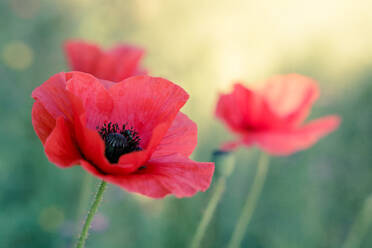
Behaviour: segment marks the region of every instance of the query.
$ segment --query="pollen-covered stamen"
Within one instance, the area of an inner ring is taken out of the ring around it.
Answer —
[[[107,159],[108,159],[110,163],[117,163],[121,155],[129,153],[134,151],[138,151],[142,150],[140,146],[139,147],[140,139],[137,132],[133,128],[127,129],[125,124],[121,127],[123,128],[119,128],[118,124],[113,124],[110,122],[104,124],[101,128],[97,127],[98,132],[101,136],[105,143],[105,155]]]

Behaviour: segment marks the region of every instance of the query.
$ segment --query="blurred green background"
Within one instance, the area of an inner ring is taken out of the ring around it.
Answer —
[[[0,247],[72,247],[83,215],[78,207],[82,183],[85,173],[80,167],[63,170],[49,163],[44,155],[42,146],[31,126],[31,91],[55,73],[68,70],[61,48],[63,41],[70,38],[82,38],[107,46],[120,42],[129,42],[144,47],[147,51],[144,63],[152,75],[165,77],[185,88],[192,95],[184,110],[199,125],[199,144],[193,155],[195,160],[208,161],[211,153],[222,142],[232,138],[212,114],[219,92],[228,90],[236,79],[243,81],[248,85],[279,73],[302,73],[319,80],[322,96],[313,109],[311,118],[333,113],[339,114],[343,119],[340,129],[322,140],[312,148],[289,157],[273,158],[266,184],[242,247],[258,248],[341,247],[366,199],[372,192],[372,30],[372,1],[324,0],[284,0],[280,1],[240,0],[182,0],[129,0],[101,1],[79,0],[52,1],[42,0],[0,0]],[[109,185],[86,247],[187,247],[210,196],[211,190],[191,198],[177,199],[173,197],[157,200],[127,193],[115,186]],[[258,156],[258,149],[239,149],[236,155],[236,170],[228,181],[227,190],[201,247],[224,247],[228,241],[252,181]],[[361,217],[362,230],[356,233],[363,237],[359,247],[372,247],[372,229],[367,224],[368,213]],[[90,192],[95,189],[92,181]]]

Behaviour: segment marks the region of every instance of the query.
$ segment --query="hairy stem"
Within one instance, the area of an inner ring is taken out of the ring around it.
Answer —
[[[92,221],[98,209],[99,205],[102,200],[103,196],[107,183],[103,181],[101,181],[97,192],[94,200],[89,211],[87,216],[77,243],[76,248],[82,248],[86,245],[85,244],[91,224]]]

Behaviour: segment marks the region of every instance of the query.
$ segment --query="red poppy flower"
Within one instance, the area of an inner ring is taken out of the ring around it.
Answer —
[[[290,74],[291,75],[276,76],[269,79],[266,83],[263,89],[254,91],[246,88],[240,84],[235,84],[234,91],[230,94],[222,94],[219,99],[216,111],[216,116],[225,122],[230,129],[240,137],[238,141],[231,142],[224,144],[222,150],[230,150],[242,145],[250,146],[256,144],[271,155],[288,155],[297,151],[309,148],[322,137],[334,130],[339,126],[340,120],[339,116],[328,116],[309,122],[308,124],[302,125],[309,113],[312,105],[319,96],[319,91],[316,82],[309,78],[300,75]]]
[[[140,48],[129,45],[119,45],[109,50],[105,51],[96,45],[81,41],[67,41],[64,46],[65,54],[69,63],[71,70],[85,72],[91,74],[100,79],[118,82],[131,76],[140,75],[145,75],[146,71],[140,67],[140,62],[144,54],[144,50]]]
[[[188,94],[180,87],[164,79],[145,76],[135,76],[118,83],[103,83],[91,75],[81,72],[58,73],[33,91],[32,96],[36,101],[32,110],[32,120],[35,131],[44,145],[45,152],[49,160],[58,166],[64,168],[79,164],[86,170],[101,179],[119,186],[131,192],[137,192],[155,198],[163,197],[168,194],[173,194],[178,197],[192,196],[198,191],[204,191],[209,187],[214,169],[213,163],[202,163],[193,161],[188,158],[193,151],[197,143],[197,125],[184,114],[179,111],[188,99]]]

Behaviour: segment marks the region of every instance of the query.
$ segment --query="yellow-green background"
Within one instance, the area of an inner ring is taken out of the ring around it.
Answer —
[[[231,84],[237,80],[253,85],[274,74],[297,72],[318,79],[322,92],[321,98],[314,107],[311,118],[333,113],[339,114],[343,119],[340,129],[322,140],[312,148],[289,157],[272,158],[267,182],[242,247],[258,248],[341,247],[366,199],[372,192],[372,14],[372,2],[367,0],[284,0],[280,1],[238,0],[128,0],[105,1],[83,0],[76,1],[20,0],[0,0],[0,247],[72,247],[78,228],[78,207],[80,188],[85,172],[78,167],[62,170],[49,163],[44,155],[42,145],[34,133],[31,123],[31,91],[55,73],[68,70],[61,48],[63,41],[70,38],[82,38],[108,47],[118,42],[128,42],[142,46],[147,50],[144,63],[151,75],[164,77],[184,87],[192,95],[184,110],[199,126],[199,144],[192,158],[201,161],[209,161],[211,152],[223,142],[232,138],[212,114],[219,92],[231,89]],[[197,194],[194,198],[154,200],[129,193],[111,185],[105,195],[96,224],[88,239],[87,247],[187,247],[210,196],[210,191]],[[225,247],[252,181],[256,166],[258,149],[239,149],[236,154],[237,160],[235,172],[228,182],[228,187],[201,247]],[[372,228],[366,225],[356,235],[364,236],[359,247],[372,247]],[[361,218],[363,226],[368,221],[367,214]]]

